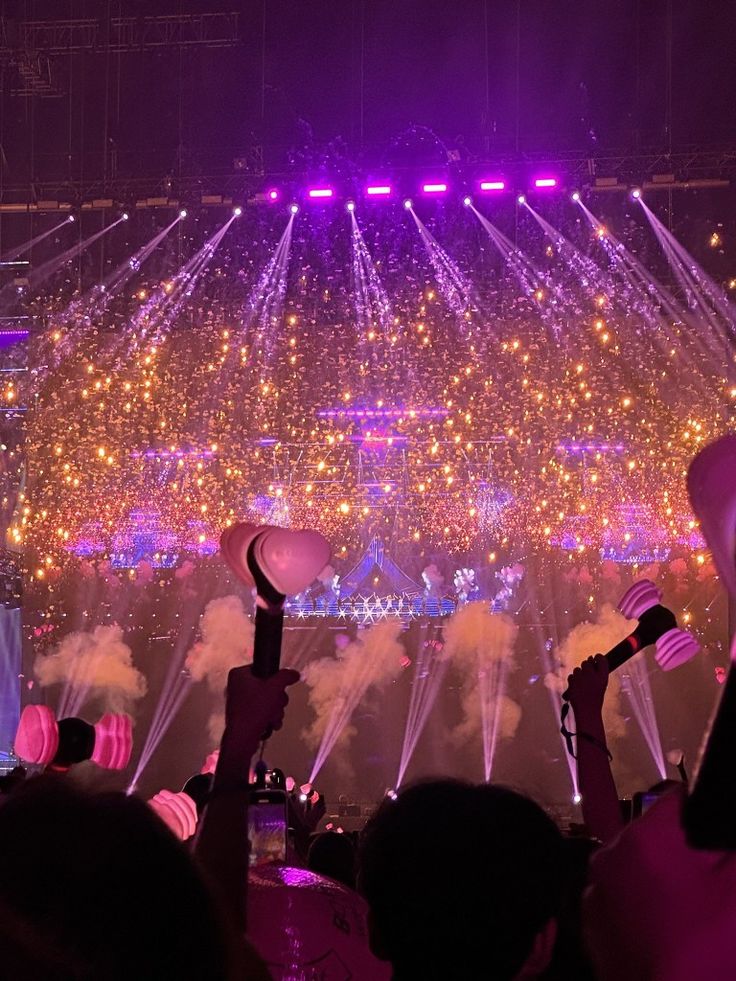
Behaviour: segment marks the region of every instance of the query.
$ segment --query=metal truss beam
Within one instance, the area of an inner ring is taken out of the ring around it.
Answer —
[[[221,161],[231,161],[229,170],[225,164],[201,172],[169,176],[160,171],[146,176],[146,165],[137,166],[131,161],[124,162],[127,172],[139,175],[134,177],[113,176],[105,178],[38,180],[32,185],[5,182],[1,205],[17,205],[17,210],[56,210],[59,202],[75,206],[88,202],[110,199],[130,207],[141,201],[140,207],[178,207],[179,202],[209,206],[265,201],[262,192],[266,186],[280,186],[301,192],[306,179],[294,174],[268,173],[264,165],[264,148],[251,147],[244,156],[242,150],[220,153]],[[606,152],[591,158],[583,153],[562,155],[544,154],[489,159],[455,171],[452,184],[471,189],[478,173],[486,168],[489,173],[501,168],[511,177],[512,170],[518,174],[518,188],[524,187],[534,166],[558,174],[561,188],[587,190],[594,193],[620,193],[635,185],[644,187],[649,192],[677,191],[701,187],[724,187],[736,182],[736,145],[711,148],[685,147],[672,152],[650,150],[639,153]],[[359,192],[360,188],[341,188],[346,197]],[[43,202],[51,203],[51,207],[40,207]]]
[[[111,52],[118,53],[155,48],[191,46],[221,47],[234,45],[240,42],[238,12],[227,11],[192,14],[111,18],[107,20],[90,18],[65,20],[5,22],[0,38],[3,44],[2,54],[14,61],[21,54],[57,55],[83,52]]]

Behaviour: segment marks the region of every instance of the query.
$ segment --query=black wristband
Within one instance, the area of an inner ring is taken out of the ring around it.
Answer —
[[[573,737],[580,738],[596,746],[607,754],[609,761],[612,761],[613,757],[605,743],[586,733],[582,732],[573,732],[568,729],[566,725],[566,719],[571,706],[569,701],[565,701],[562,706],[560,731],[564,738],[569,755],[573,758],[577,759],[573,746]]]

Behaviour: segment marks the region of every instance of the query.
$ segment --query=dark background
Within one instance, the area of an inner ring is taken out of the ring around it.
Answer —
[[[167,48],[119,53],[85,52],[51,57],[56,97],[18,97],[16,70],[7,62],[2,70],[1,177],[4,185],[60,176],[81,179],[100,173],[208,171],[233,165],[231,160],[255,144],[264,147],[267,171],[287,168],[295,147],[345,138],[353,157],[379,165],[392,140],[412,125],[427,126],[448,146],[459,145],[464,154],[490,155],[508,152],[658,148],[729,142],[734,136],[736,120],[736,5],[720,0],[590,0],[586,3],[542,0],[250,0],[157,0],[6,0],[2,9],[7,38],[18,21],[238,10],[240,42],[225,48]]]

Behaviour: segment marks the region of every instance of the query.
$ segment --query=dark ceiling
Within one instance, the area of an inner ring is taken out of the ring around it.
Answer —
[[[265,146],[268,167],[279,169],[295,146],[344,138],[354,156],[362,145],[365,160],[378,159],[390,142],[412,124],[430,128],[444,142],[470,154],[537,149],[546,151],[679,146],[696,143],[728,143],[736,138],[736,5],[722,0],[558,0],[319,0],[191,0],[182,3],[141,0],[6,0],[3,6],[6,41],[0,133],[3,181],[39,178],[66,166],[71,176],[123,167],[175,171],[178,166],[207,169],[213,156],[229,161],[254,145]],[[19,26],[30,20],[99,19],[102,33],[109,18],[221,11],[238,11],[238,42],[230,46],[151,47],[120,51],[107,48],[49,55],[50,91],[32,96],[18,96],[17,41]]]

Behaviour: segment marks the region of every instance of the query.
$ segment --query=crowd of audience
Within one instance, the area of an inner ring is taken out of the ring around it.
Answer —
[[[435,979],[710,979],[731,979],[734,969],[735,859],[729,854],[698,853],[687,847],[679,822],[683,788],[672,789],[630,826],[624,827],[609,767],[601,712],[607,681],[606,661],[599,656],[588,660],[570,676],[570,697],[578,729],[579,773],[587,833],[564,834],[536,803],[511,789],[447,779],[428,780],[387,795],[357,840],[331,830],[304,836],[298,826],[279,882],[250,877],[247,813],[251,790],[247,775],[264,733],[281,728],[296,672],[283,669],[269,679],[257,679],[246,666],[230,672],[226,696],[226,728],[196,838],[188,850],[150,808],[133,796],[82,791],[70,776],[13,774],[3,781],[0,811],[0,977],[12,979],[123,979],[138,978],[287,979],[329,977],[334,934],[349,945],[343,977],[428,981]],[[272,904],[280,889],[301,894],[278,907],[284,920],[264,929],[259,903]],[[322,973],[300,958],[309,947],[323,949]],[[303,906],[305,895],[327,902],[328,914]]]

